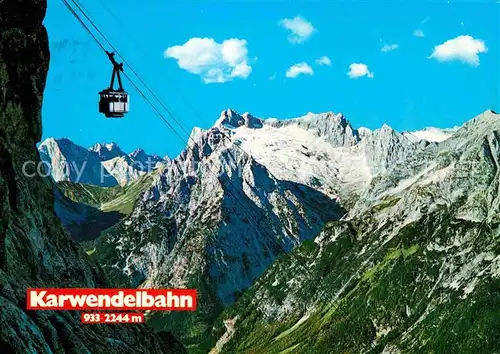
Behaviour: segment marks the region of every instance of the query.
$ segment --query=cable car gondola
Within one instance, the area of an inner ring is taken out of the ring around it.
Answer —
[[[120,74],[123,70],[123,63],[118,64],[114,58],[114,53],[106,52],[113,65],[113,69],[111,81],[109,88],[102,90],[99,94],[100,98],[99,103],[99,112],[104,114],[108,118],[122,118],[129,110],[129,95],[123,88]],[[118,80],[119,88],[115,91],[114,86],[115,76]]]

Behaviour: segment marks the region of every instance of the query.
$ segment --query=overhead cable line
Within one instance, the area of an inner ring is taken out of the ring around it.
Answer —
[[[90,23],[100,35],[113,50],[115,52],[119,55],[127,66],[132,72],[139,80],[149,92],[151,95],[162,107],[172,118],[181,129],[187,136],[190,136],[190,133],[186,131],[186,130],[182,124],[175,116],[167,106],[158,97],[149,86],[136,71],[123,55],[121,55],[117,48],[112,44],[102,32],[99,28],[95,22],[90,16],[87,11],[81,3],[77,0],[71,0],[75,5]]]
[[[134,35],[132,31],[129,31],[127,27],[121,21],[106,4],[105,0],[98,0],[106,10],[115,20],[122,28],[126,30],[130,39],[135,43],[136,47],[140,49],[145,58],[150,58],[152,55],[148,54],[144,48]],[[190,109],[201,122],[206,126],[210,126],[210,123],[205,119],[201,115],[196,109],[189,101],[186,97],[178,87],[173,87],[182,100]],[[169,82],[173,86],[172,81],[167,80],[167,86]]]
[[[185,140],[179,132],[168,122],[163,115],[151,101],[144,93],[135,83],[127,73],[123,72],[123,74],[133,86],[137,91],[145,100],[174,133],[174,134],[180,138],[183,143]],[[78,21],[95,41],[102,50],[109,56],[109,53],[104,46],[98,39],[76,11],[70,5],[67,0],[62,0],[68,9]],[[111,48],[116,49],[110,43],[100,30],[97,32],[104,38]],[[96,27],[89,18],[90,17],[85,16],[95,29]],[[70,0],[70,1],[74,3],[74,1]],[[119,56],[123,59],[121,55]]]
[[[95,41],[101,49],[105,52],[107,52],[105,48],[96,37],[85,23],[67,1],[68,0],[62,0],[62,1],[67,8],[84,28]]]

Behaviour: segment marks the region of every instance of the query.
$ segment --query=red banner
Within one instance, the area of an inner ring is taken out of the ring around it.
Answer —
[[[169,311],[196,311],[196,299],[197,293],[195,289],[114,289],[92,288],[31,288],[27,290],[27,310],[132,310]]]

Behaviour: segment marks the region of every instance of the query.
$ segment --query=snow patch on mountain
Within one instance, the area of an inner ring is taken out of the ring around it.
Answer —
[[[430,142],[434,142],[438,143],[450,138],[457,129],[458,131],[458,127],[452,128],[444,129],[433,127],[427,127],[422,130],[410,132],[406,132],[402,133],[411,141],[416,142],[423,140]]]

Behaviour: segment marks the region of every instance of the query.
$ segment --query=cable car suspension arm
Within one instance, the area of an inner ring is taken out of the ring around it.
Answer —
[[[113,71],[110,85],[109,90],[113,90],[114,85],[115,77],[118,79],[119,89],[121,91],[123,91],[122,81],[121,79],[120,72],[123,72],[123,63],[117,63],[114,57],[115,53],[110,52],[106,51],[106,53],[108,57],[113,65]]]

